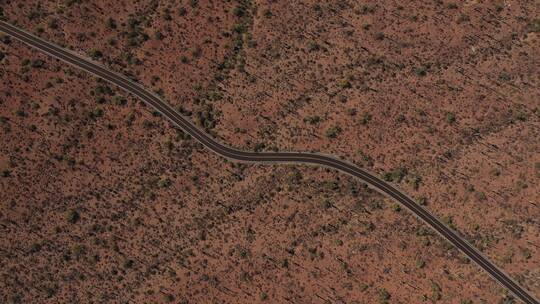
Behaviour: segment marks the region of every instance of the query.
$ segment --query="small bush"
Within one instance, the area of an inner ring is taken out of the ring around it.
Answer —
[[[50,19],[48,23],[48,27],[51,29],[58,29],[59,25],[58,24],[58,20],[56,19]]]
[[[134,261],[130,259],[126,260],[125,259],[123,266],[124,268],[129,269],[133,267],[134,265]]]
[[[170,186],[171,184],[171,180],[168,178],[161,178],[158,183],[158,186],[162,188],[165,188]]]
[[[461,14],[457,21],[458,24],[465,22],[466,22],[470,21],[470,17],[468,15],[462,14]]]
[[[194,58],[199,58],[202,54],[202,49],[198,46],[197,46],[193,48],[191,53]]]
[[[126,105],[127,103],[127,99],[122,96],[117,95],[113,97],[113,102],[117,105]]]
[[[164,295],[164,298],[166,302],[170,303],[174,302],[175,298],[172,294],[168,294]]]
[[[401,182],[403,179],[407,174],[407,169],[403,167],[397,167],[391,171],[384,174],[383,179],[390,182]]]
[[[74,224],[79,221],[80,217],[80,215],[77,211],[73,210],[69,210],[66,215],[66,219],[69,223]]]
[[[20,117],[26,117],[27,115],[27,114],[24,110],[20,109],[16,111],[16,115]]]
[[[413,69],[414,73],[419,76],[425,76],[427,75],[428,67],[424,66],[419,66],[421,67],[417,67]]]
[[[364,114],[361,119],[360,122],[363,125],[367,125],[372,119],[372,115],[369,113],[364,113]]]
[[[162,33],[159,31],[155,33],[154,36],[156,40],[162,40],[164,37],[163,33]]]
[[[442,291],[441,287],[436,283],[434,282],[432,282],[432,299],[436,301],[440,300],[442,297],[441,293]]]
[[[11,39],[10,36],[6,35],[2,33],[0,33],[0,41],[1,41],[5,44],[9,44],[11,43]]]
[[[319,123],[320,121],[320,117],[316,115],[314,116],[309,116],[303,119],[304,121],[305,122],[306,122],[313,125]]]
[[[373,13],[375,11],[375,7],[374,6],[362,5],[360,8],[355,11],[356,14],[360,14],[364,15]]]
[[[103,109],[99,108],[94,109],[91,113],[90,111],[89,117],[93,119],[97,118],[102,117],[104,113]]]
[[[237,17],[243,17],[245,14],[245,8],[243,6],[239,6],[237,7],[233,10],[233,14]]]
[[[90,52],[90,55],[92,59],[96,60],[102,57],[103,55],[103,54],[100,50],[94,49],[93,48]]]
[[[267,18],[271,18],[273,15],[272,11],[269,9],[265,9],[263,13],[263,15]]]
[[[315,52],[320,50],[321,49],[320,45],[315,42],[314,43],[313,41],[308,43],[308,51],[311,52]]]
[[[117,27],[116,21],[112,18],[108,18],[106,22],[106,24],[107,28],[112,29],[116,29]]]
[[[391,297],[391,296],[387,290],[383,288],[380,288],[378,292],[380,302],[383,303],[387,303],[387,302]]]
[[[446,111],[445,116],[447,123],[452,124],[456,122],[456,117],[454,113],[450,112],[447,112]]]
[[[527,113],[521,110],[520,110],[515,113],[515,118],[520,121],[526,121],[527,119]]]
[[[334,126],[327,129],[325,133],[326,137],[331,138],[335,138],[341,133],[342,129],[338,126]]]
[[[351,82],[347,79],[342,79],[342,80],[338,82],[338,86],[343,89],[347,89],[352,87],[352,86]]]
[[[530,28],[531,26],[531,31],[535,32],[536,33],[540,32],[540,17],[539,19],[536,19],[531,23]]]

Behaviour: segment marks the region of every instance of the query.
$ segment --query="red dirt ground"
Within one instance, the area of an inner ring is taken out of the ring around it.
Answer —
[[[408,193],[425,202],[428,209],[445,220],[533,293],[540,296],[540,204],[539,81],[538,4],[533,2],[466,2],[400,3],[396,1],[319,3],[308,1],[147,1],[105,3],[105,1],[0,1],[6,19],[45,38],[86,54],[154,89],[216,137],[235,146],[252,150],[311,150],[340,155],[390,179]],[[0,228],[1,302],[14,303],[239,303],[513,303],[505,290],[408,212],[345,175],[314,167],[236,165],[214,156],[139,101],[81,72],[2,36],[0,103]]]

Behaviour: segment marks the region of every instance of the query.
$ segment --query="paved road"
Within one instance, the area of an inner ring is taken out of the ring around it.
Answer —
[[[172,107],[155,94],[133,81],[73,52],[53,44],[0,20],[0,30],[18,40],[36,49],[93,74],[111,83],[136,96],[153,107],[174,124],[182,129],[206,147],[221,156],[236,161],[255,163],[298,163],[324,166],[346,173],[363,181],[379,192],[392,198],[408,209],[477,264],[521,300],[528,304],[540,304],[534,297],[496,266],[464,239],[408,196],[390,184],[353,164],[328,155],[293,152],[260,153],[240,151],[226,146],[218,142],[196,126],[187,118],[180,114]]]

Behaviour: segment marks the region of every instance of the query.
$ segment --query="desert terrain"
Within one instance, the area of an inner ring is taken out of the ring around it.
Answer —
[[[94,0],[32,1],[0,1],[2,19],[89,57],[148,86],[222,142],[241,149],[256,151],[313,151],[340,156],[375,172],[419,200],[536,296],[540,296],[540,103],[539,3],[519,1],[408,2],[390,1],[149,1],[100,1]],[[0,38],[0,231],[0,302],[12,303],[508,303],[517,302],[502,287],[410,213],[348,176],[321,167],[235,164],[214,155],[141,102],[105,82],[40,53],[4,35]]]

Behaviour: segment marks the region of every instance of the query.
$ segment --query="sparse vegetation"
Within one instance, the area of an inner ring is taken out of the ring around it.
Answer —
[[[338,126],[333,126],[329,128],[328,128],[325,133],[325,136],[329,138],[335,138],[341,133],[342,129]]]
[[[407,174],[407,169],[404,167],[399,166],[401,167],[397,167],[392,170],[388,172],[384,173],[383,177],[386,181],[398,183],[402,181]]]
[[[78,222],[80,218],[80,217],[79,213],[75,210],[71,210],[66,213],[66,219],[69,223],[74,224]]]
[[[382,303],[388,303],[391,297],[390,293],[385,289],[384,288],[380,288],[378,291],[379,298],[379,302]]]
[[[372,119],[372,115],[369,113],[364,113],[360,121],[361,124],[363,125],[367,125]]]
[[[456,117],[454,113],[450,112],[446,112],[445,115],[446,122],[450,124],[454,124],[456,121]]]
[[[99,50],[95,49],[92,49],[90,52],[90,57],[95,60],[99,59],[103,57],[103,53]]]
[[[313,125],[319,123],[320,121],[320,117],[315,115],[316,116],[309,116],[305,118],[304,117],[304,122],[306,122]]]
[[[95,59],[161,94],[173,107],[223,143],[247,151],[307,151],[337,155],[385,178],[415,197],[432,212],[446,215],[446,224],[457,228],[482,251],[488,249],[497,262],[518,270],[537,263],[536,251],[526,244],[536,241],[530,212],[520,212],[520,219],[510,218],[515,210],[535,210],[534,187],[540,177],[540,164],[535,160],[534,124],[540,116],[529,71],[534,49],[535,17],[531,2],[513,3],[510,8],[498,3],[480,3],[473,9],[458,2],[415,3],[287,2],[224,1],[217,3],[193,1],[94,4],[90,1],[65,0],[38,5],[33,1],[6,1],[0,10],[10,21]],[[482,299],[489,303],[513,299],[488,290],[462,289],[463,281],[456,269],[470,262],[425,225],[412,218],[409,211],[353,178],[326,168],[293,165],[275,166],[235,163],[206,152],[197,141],[168,122],[161,113],[116,88],[64,63],[42,56],[0,33],[3,87],[0,112],[0,172],[5,216],[11,220],[2,222],[5,239],[19,245],[3,248],[7,267],[2,274],[7,303],[30,303],[37,300],[106,303],[121,299],[168,303],[207,302],[210,295],[223,302],[337,301],[350,302],[353,294],[366,303],[471,302],[467,299]],[[529,276],[516,273],[521,285],[533,286]],[[404,281],[410,294],[394,287]],[[35,288],[18,288],[31,283]]]

